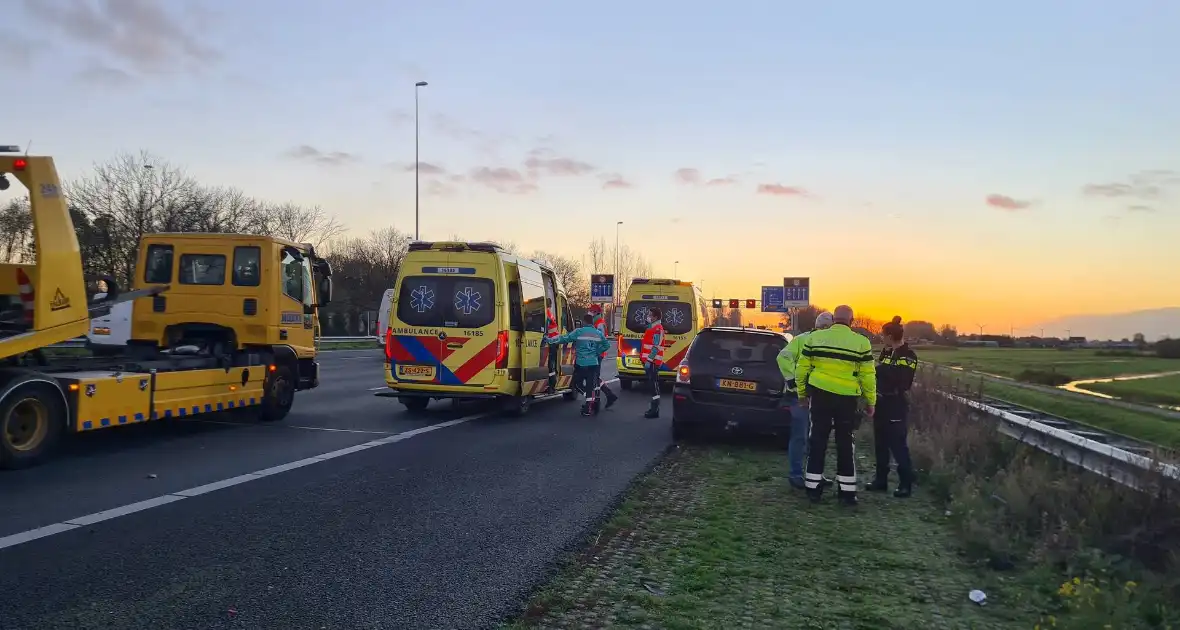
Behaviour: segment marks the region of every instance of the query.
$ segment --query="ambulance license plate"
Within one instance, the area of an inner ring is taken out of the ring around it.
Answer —
[[[719,379],[718,386],[724,389],[730,389],[744,391],[756,391],[758,385],[754,382],[728,379]]]
[[[436,367],[428,365],[400,364],[396,366],[396,374],[397,378],[405,380],[433,380],[435,377]]]

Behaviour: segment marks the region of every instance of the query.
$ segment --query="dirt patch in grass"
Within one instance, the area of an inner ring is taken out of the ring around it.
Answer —
[[[862,504],[854,510],[843,509],[831,499],[815,507],[786,483],[784,454],[738,448],[687,447],[673,453],[631,492],[619,511],[552,583],[537,594],[515,626],[553,628],[872,628],[1029,628],[1039,615],[1035,599],[1019,576],[984,573],[964,561],[943,509],[923,494],[907,501],[862,492]],[[968,592],[976,587],[988,593],[989,606],[980,607],[968,600]]]

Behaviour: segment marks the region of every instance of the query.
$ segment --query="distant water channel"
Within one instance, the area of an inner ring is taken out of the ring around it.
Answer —
[[[1086,385],[1158,378],[1176,375],[1180,375],[1180,370],[1167,372],[1104,378],[1076,380],[1059,386],[1060,389],[1110,400],[1120,400],[1118,397],[1082,388]],[[1156,405],[1165,409],[1180,410],[1180,407],[1174,407],[1166,405]]]

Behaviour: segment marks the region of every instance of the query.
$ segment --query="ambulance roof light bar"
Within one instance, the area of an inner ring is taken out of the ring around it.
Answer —
[[[21,148],[17,145],[0,145],[0,153],[21,153]]]
[[[633,278],[632,284],[670,285],[687,286],[692,283],[671,279],[645,278]]]

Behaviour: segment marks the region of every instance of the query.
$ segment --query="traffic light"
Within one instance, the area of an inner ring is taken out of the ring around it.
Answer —
[[[712,303],[713,308],[718,309],[722,308],[723,306],[723,300],[721,299],[714,299],[713,298]]]
[[[748,309],[752,309],[756,308],[756,304],[757,300],[753,299],[747,299],[745,302],[745,307]]]
[[[739,300],[737,299],[730,299],[729,302],[729,308],[734,309],[736,309],[740,307]]]

